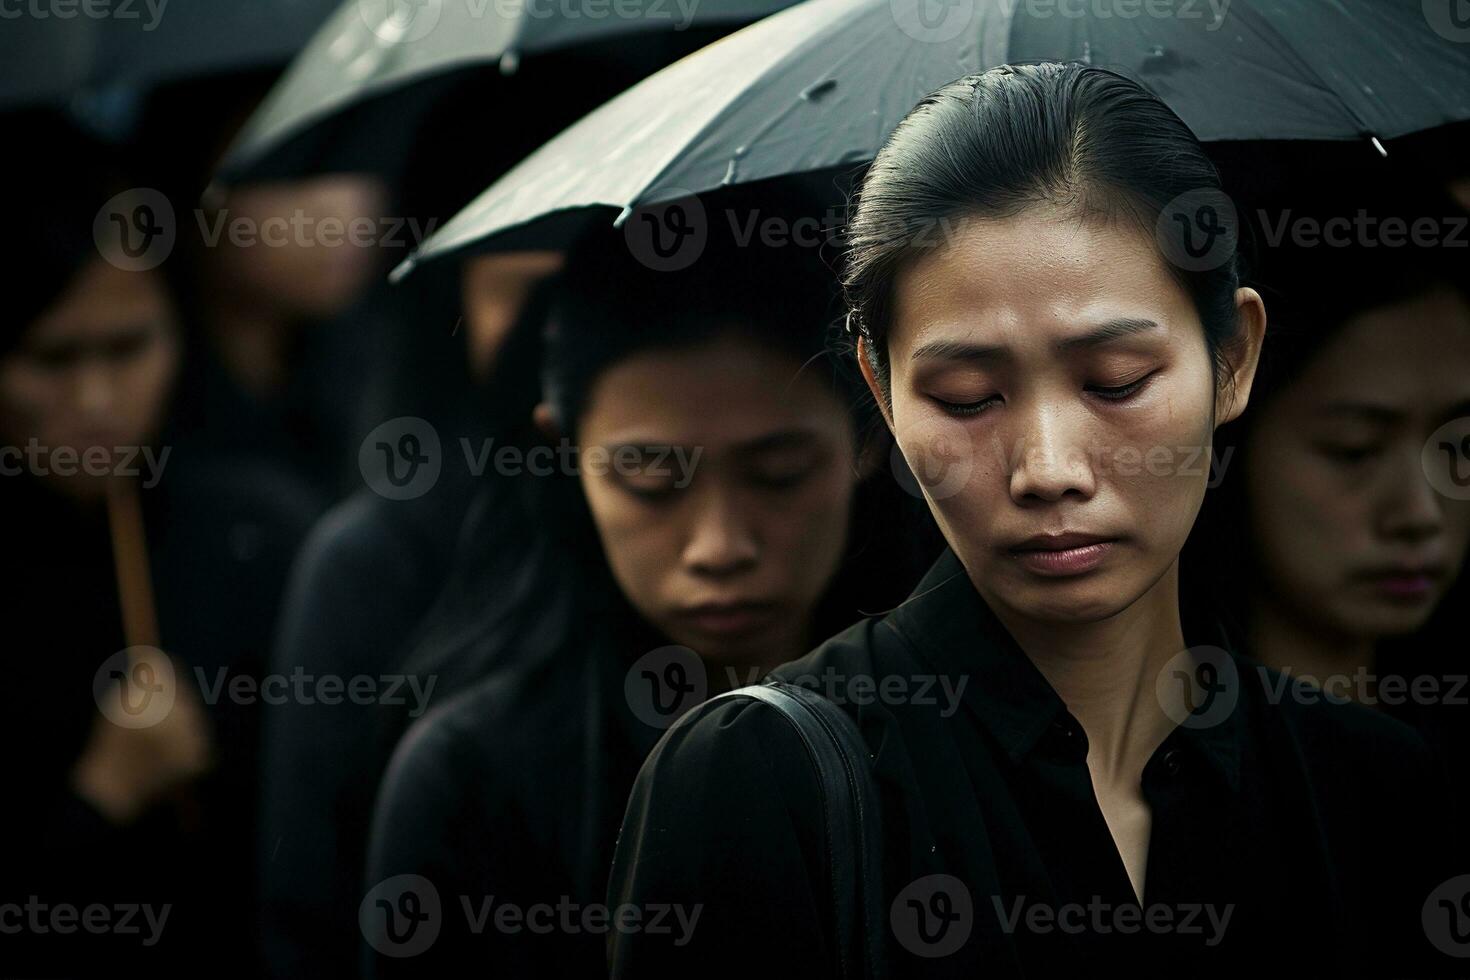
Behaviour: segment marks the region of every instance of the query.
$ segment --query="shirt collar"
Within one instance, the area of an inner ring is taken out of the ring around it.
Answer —
[[[883,622],[909,641],[919,656],[956,684],[967,677],[961,698],[977,720],[1013,762],[1019,762],[1033,750],[1049,728],[1067,716],[1067,706],[972,585],[963,565],[951,548],[947,548],[909,597]],[[1168,737],[1198,750],[1233,790],[1238,789],[1240,769],[1240,697],[1244,686],[1236,680],[1231,710],[1216,723],[1198,726],[1181,725]],[[1203,644],[1223,648],[1229,661],[1237,667],[1235,676],[1243,680],[1246,668],[1239,662],[1219,621],[1209,615],[1185,617],[1186,638],[1193,648]]]

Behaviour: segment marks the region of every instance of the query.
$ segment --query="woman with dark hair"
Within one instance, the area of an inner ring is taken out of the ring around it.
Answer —
[[[1464,436],[1470,433],[1470,284],[1462,248],[1453,247],[1454,229],[1464,227],[1465,213],[1448,197],[1414,188],[1414,175],[1393,171],[1330,181],[1313,174],[1312,191],[1255,211],[1264,219],[1254,274],[1272,307],[1273,334],[1253,388],[1252,411],[1217,433],[1216,449],[1228,462],[1226,477],[1201,518],[1203,554],[1254,657],[1281,672],[1310,681],[1328,697],[1359,701],[1413,724],[1454,765],[1461,793],[1466,783],[1465,660],[1453,636],[1462,629],[1465,560],[1470,544],[1470,495]],[[1365,193],[1375,183],[1395,191]]]
[[[481,549],[495,554],[526,526],[521,513],[498,490],[499,477],[487,466],[494,452],[535,440],[531,411],[539,396],[539,351],[546,296],[535,287],[561,265],[557,251],[494,251],[447,263],[427,263],[402,283],[374,290],[372,312],[385,318],[354,443],[373,459],[361,469],[367,483],[325,513],[300,551],[291,579],[273,657],[274,670],[324,676],[400,676],[418,639],[438,646],[435,625],[447,622],[441,602],[471,503],[484,498],[468,531],[467,562]],[[287,704],[272,711],[265,732],[264,808],[260,846],[265,940],[271,976],[343,976],[356,973],[361,936],[356,916],[373,798],[396,740],[424,706],[400,706]],[[528,61],[511,76],[470,66],[401,92],[319,140],[325,164],[396,158],[388,170],[397,212],[429,230],[456,213],[498,174],[603,99],[714,36],[708,29],[630,42],[626,37]],[[438,437],[440,464],[432,481],[399,489],[378,475],[384,447],[394,454],[403,435],[421,439],[426,431]],[[468,608],[483,609],[485,592],[499,592],[495,579],[476,576]],[[497,105],[497,126],[465,127],[489,103]],[[397,119],[397,132],[382,132],[387,118]]]
[[[628,929],[611,935],[614,976],[749,976],[776,967],[785,976],[1060,976],[1115,968],[1136,975],[1240,976],[1257,971],[1383,975],[1422,966],[1433,950],[1419,914],[1432,889],[1458,872],[1426,745],[1406,726],[1356,707],[1281,699],[1229,649],[1229,639],[1183,594],[1178,558],[1205,496],[1212,431],[1245,410],[1267,319],[1260,295],[1241,285],[1216,173],[1190,130],[1158,99],[1117,73],[1076,64],[1006,66],[955,81],[923,100],[885,142],[860,188],[845,276],[861,369],[950,546],[908,600],[886,618],[861,622],[772,676],[845,678],[835,697],[865,739],[884,837],[879,870],[864,881],[855,855],[830,849],[818,776],[795,731],[766,701],[742,695],[691,711],[651,754],[634,786],[617,848],[609,904],[698,906],[701,918],[687,936]],[[886,927],[852,960],[831,881],[859,881],[869,917]]]
[[[716,235],[691,269],[658,272],[636,261],[622,238],[593,240],[571,255],[552,307],[537,420],[549,442],[524,456],[522,476],[502,484],[525,496],[530,516],[516,539],[498,535],[471,579],[495,588],[456,588],[467,602],[463,619],[449,616],[409,667],[416,676],[436,678],[435,708],[407,731],[379,791],[362,919],[376,974],[454,967],[525,977],[591,976],[601,971],[607,917],[599,913],[617,825],[637,767],[667,723],[707,693],[750,682],[873,604],[895,601],[916,579],[920,565],[905,556],[922,542],[885,503],[886,525],[874,525],[863,498],[893,486],[859,487],[866,460],[853,410],[861,390],[826,354],[833,280],[813,249],[741,247]],[[437,939],[415,947],[398,912],[433,896],[442,912]],[[525,924],[507,924],[507,907]]]
[[[310,513],[294,510],[289,486],[256,466],[215,471],[172,444],[166,435],[182,354],[180,317],[164,269],[137,267],[98,212],[131,184],[122,152],[92,138],[63,116],[43,113],[6,122],[28,152],[6,184],[23,188],[0,260],[12,272],[0,349],[0,530],[12,563],[2,599],[10,682],[4,715],[6,742],[15,749],[7,775],[6,852],[1,864],[5,972],[33,976],[188,972],[224,945],[232,955],[209,969],[224,976],[251,975],[255,969],[248,863],[254,805],[256,719],[254,706],[227,693],[238,677],[255,673],[275,613],[278,584]],[[128,928],[97,927],[97,908],[113,923],[131,906]]]

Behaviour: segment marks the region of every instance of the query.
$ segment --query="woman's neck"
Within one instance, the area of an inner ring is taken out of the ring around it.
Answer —
[[[1012,616],[996,608],[999,618],[1080,723],[1089,741],[1089,762],[1094,774],[1134,786],[1152,753],[1176,725],[1164,710],[1157,693],[1157,680],[1169,660],[1186,648],[1179,609],[1178,560],[1148,592],[1118,614],[1093,623],[1061,624]]]
[[[243,306],[223,305],[209,312],[207,328],[211,342],[230,376],[243,388],[260,397],[269,397],[284,387],[287,381],[288,351],[292,330],[278,315]]]
[[[1357,700],[1373,700],[1372,677],[1376,649],[1370,638],[1349,636],[1306,621],[1266,592],[1260,590],[1252,597],[1249,627],[1252,654],[1264,664],[1292,677],[1307,678],[1339,695]]]
[[[218,265],[206,264],[198,272],[203,286],[199,319],[206,338],[226,372],[237,385],[259,398],[270,399],[285,387],[289,378],[289,363],[296,325],[267,297],[233,282]]]

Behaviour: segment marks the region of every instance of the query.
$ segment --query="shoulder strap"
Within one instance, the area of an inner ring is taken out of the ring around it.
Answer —
[[[878,980],[887,975],[883,953],[887,924],[883,906],[881,813],[867,747],[854,720],[842,708],[813,690],[783,681],[769,680],[762,684],[735,689],[716,698],[750,697],[774,707],[798,732],[815,767],[824,807],[824,821],[840,976],[845,980]]]

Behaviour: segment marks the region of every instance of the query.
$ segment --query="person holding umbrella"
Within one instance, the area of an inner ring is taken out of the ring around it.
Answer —
[[[870,877],[854,876],[855,855],[826,847],[822,785],[793,728],[758,697],[732,697],[692,711],[662,739],[642,768],[623,818],[608,905],[698,904],[703,915],[690,936],[619,930],[609,940],[613,977],[749,975],[772,968],[796,976],[1058,976],[1110,967],[1141,975],[1238,976],[1253,971],[1382,975],[1430,971],[1455,934],[1438,906],[1420,916],[1432,894],[1464,873],[1428,748],[1407,726],[1354,706],[1276,697],[1270,674],[1247,669],[1178,563],[1205,494],[1212,432],[1246,410],[1267,324],[1261,295],[1240,283],[1234,239],[1218,208],[1219,178],[1192,132],[1163,102],[1126,77],[1081,63],[1004,66],[956,80],[923,99],[888,137],[861,185],[844,273],[860,368],[900,448],[911,461],[939,455],[948,467],[915,466],[949,549],[897,611],[856,625],[772,676],[791,680],[829,670],[848,681],[835,699],[860,732],[869,756],[853,778],[873,785],[883,828],[881,857]],[[953,713],[917,697],[857,698],[878,679],[939,676],[964,693]],[[854,900],[875,929],[861,949],[839,943]],[[833,880],[859,882],[857,898],[833,893]]]
[[[183,348],[182,321],[168,269],[136,266],[115,226],[97,220],[99,206],[128,189],[142,172],[139,161],[58,113],[39,111],[5,120],[30,151],[6,163],[8,184],[22,188],[1,258],[14,274],[0,346],[0,524],[13,570],[0,606],[6,626],[11,680],[4,714],[6,742],[15,748],[3,823],[9,845],[1,866],[5,972],[34,976],[96,975],[108,972],[194,973],[206,961],[217,976],[250,976],[257,970],[247,849],[254,809],[256,710],[227,691],[236,678],[254,672],[276,610],[278,584],[308,520],[278,472],[258,467],[209,470],[179,452],[168,436]],[[211,962],[227,946],[228,962]]]

